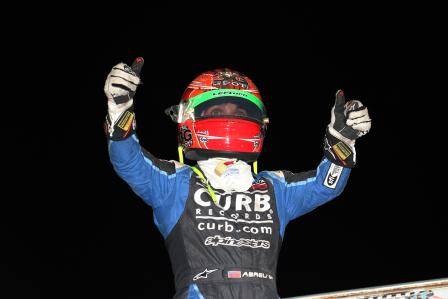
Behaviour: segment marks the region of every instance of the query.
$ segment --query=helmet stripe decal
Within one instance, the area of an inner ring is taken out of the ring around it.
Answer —
[[[194,108],[195,107],[200,104],[208,100],[216,98],[229,96],[243,98],[248,100],[255,104],[260,110],[264,111],[264,105],[262,101],[250,92],[240,90],[228,89],[218,89],[216,90],[211,90],[200,94],[194,97],[189,100]]]

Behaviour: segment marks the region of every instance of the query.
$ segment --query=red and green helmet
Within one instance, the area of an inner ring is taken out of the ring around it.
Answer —
[[[180,104],[169,108],[166,111],[178,125],[178,141],[188,159],[193,160],[202,160],[214,157],[236,158],[249,162],[255,161],[261,152],[268,120],[265,108],[258,89],[250,78],[236,71],[226,68],[204,72],[191,82],[183,93]]]

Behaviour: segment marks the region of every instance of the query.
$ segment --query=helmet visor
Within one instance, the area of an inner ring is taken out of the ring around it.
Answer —
[[[262,101],[252,94],[242,91],[225,89],[223,90],[215,90],[203,93],[191,99],[181,110],[183,115],[181,121],[187,118],[199,119],[208,118],[240,118],[247,119],[262,123],[264,118],[267,116]]]

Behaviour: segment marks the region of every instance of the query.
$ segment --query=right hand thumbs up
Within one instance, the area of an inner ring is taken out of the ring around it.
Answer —
[[[131,67],[123,63],[120,63],[113,67],[111,71],[107,77],[104,88],[104,91],[109,101],[113,102],[115,104],[121,104],[126,103],[132,100],[135,94],[136,90],[138,86],[141,82],[140,77],[140,73],[144,63],[143,57],[138,57],[134,62]]]

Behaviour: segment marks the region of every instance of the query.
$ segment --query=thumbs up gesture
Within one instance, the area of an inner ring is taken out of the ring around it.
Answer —
[[[105,124],[105,131],[109,138],[116,141],[126,139],[134,133],[136,127],[135,116],[133,109],[133,98],[136,92],[138,85],[141,84],[140,73],[144,62],[143,58],[139,57],[134,62],[131,67],[123,63],[120,63],[113,67],[106,80],[104,88],[104,91],[108,99],[108,113]]]
[[[335,102],[331,112],[331,121],[327,129],[324,141],[324,153],[327,159],[340,166],[351,168],[355,166],[356,162],[356,152],[354,147],[356,139],[368,133],[371,127],[371,120],[368,113],[368,109],[360,101],[354,100],[346,102],[345,96],[342,90],[337,90]]]
[[[111,71],[107,77],[106,82],[104,87],[104,91],[109,101],[112,101],[116,104],[121,104],[126,103],[133,99],[135,93],[138,86],[141,82],[140,77],[140,73],[143,66],[144,62],[143,58],[139,57],[134,62],[131,67],[123,63],[120,63],[113,67]]]
[[[336,94],[335,104],[332,109],[331,116],[331,122],[329,126],[329,133],[348,144],[353,144],[356,139],[368,133],[371,127],[371,120],[368,113],[368,109],[360,101],[354,100],[346,102],[345,96],[343,90],[338,90]]]

